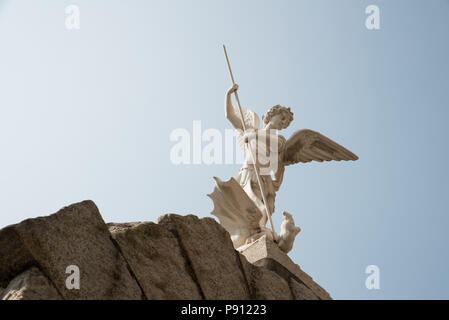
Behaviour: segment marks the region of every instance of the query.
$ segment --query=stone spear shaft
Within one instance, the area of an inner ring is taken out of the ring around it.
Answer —
[[[270,224],[273,235],[273,240],[275,240],[275,233],[273,224],[271,216],[268,209],[266,198],[263,187],[260,175],[255,159],[253,152],[250,145],[248,140],[248,148],[254,168],[261,193],[265,208],[265,212]],[[234,91],[235,97],[238,107],[244,133],[246,132],[246,127],[243,114],[237,91]],[[227,53],[225,45],[223,45],[224,54],[226,59],[227,66],[231,79],[233,86],[235,82]]]

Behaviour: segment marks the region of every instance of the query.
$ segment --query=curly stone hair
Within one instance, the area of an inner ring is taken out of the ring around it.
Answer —
[[[268,111],[262,118],[263,121],[265,125],[268,124],[272,117],[273,117],[278,114],[282,114],[286,117],[288,121],[286,125],[281,129],[283,129],[287,128],[293,119],[293,111],[292,113],[289,107],[282,106],[280,105],[276,105],[272,107],[268,110]]]

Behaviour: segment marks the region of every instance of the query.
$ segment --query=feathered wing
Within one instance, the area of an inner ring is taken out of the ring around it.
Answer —
[[[235,249],[245,244],[246,239],[250,236],[260,231],[259,221],[261,220],[262,214],[253,201],[248,196],[237,181],[233,178],[232,178],[225,182],[214,176],[215,184],[214,191],[208,195],[212,200],[214,204],[214,208],[211,214],[215,215],[219,220],[221,225],[230,233]]]
[[[334,161],[349,160],[357,160],[358,158],[355,154],[345,148],[332,140],[317,132],[307,129],[303,129],[295,132],[287,141],[282,158],[284,165],[288,165],[295,164],[302,161],[304,163],[312,161],[319,161],[317,162],[336,160]]]

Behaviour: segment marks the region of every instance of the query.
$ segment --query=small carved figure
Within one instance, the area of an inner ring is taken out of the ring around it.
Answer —
[[[295,226],[293,218],[290,213],[283,211],[283,220],[281,226],[281,231],[279,237],[277,241],[279,248],[283,251],[287,253],[292,249],[294,241],[296,236],[301,230],[299,227]]]

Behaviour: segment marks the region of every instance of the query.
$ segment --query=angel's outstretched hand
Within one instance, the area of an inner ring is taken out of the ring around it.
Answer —
[[[234,83],[236,84],[232,84],[234,85],[228,90],[227,94],[230,95],[238,90],[239,87],[238,84]]]

